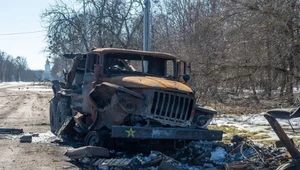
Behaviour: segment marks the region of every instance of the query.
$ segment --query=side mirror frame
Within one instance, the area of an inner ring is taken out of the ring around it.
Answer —
[[[191,70],[192,65],[191,67],[191,61],[187,66],[187,67],[189,71],[189,76],[192,72],[192,68]]]
[[[190,79],[191,68],[191,64],[190,62],[187,66],[187,63],[184,61],[182,61],[178,60],[176,64],[177,68],[177,79],[180,80],[181,76],[183,80],[186,84]],[[187,72],[187,67],[189,71],[189,75]],[[182,67],[183,65],[183,69],[182,71]]]

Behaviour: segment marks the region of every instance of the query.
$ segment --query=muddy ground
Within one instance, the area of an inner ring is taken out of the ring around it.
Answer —
[[[63,155],[67,149],[67,146],[60,146],[55,143],[50,143],[56,138],[49,132],[49,101],[52,96],[51,88],[42,84],[24,83],[17,83],[13,84],[0,84],[0,128],[20,128],[24,130],[24,134],[35,134],[32,143],[20,143],[19,138],[23,135],[6,135],[0,134],[0,170],[22,170],[33,169],[38,170],[75,169],[79,169],[68,162],[68,158]]]

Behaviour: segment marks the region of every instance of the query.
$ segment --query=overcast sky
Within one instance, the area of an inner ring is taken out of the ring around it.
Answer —
[[[0,26],[0,50],[5,52],[15,57],[20,56],[26,57],[30,69],[44,69],[47,54],[42,52],[46,45],[44,40],[46,32],[42,26],[40,22],[40,16],[41,12],[51,4],[55,3],[55,0],[1,0],[0,11]],[[26,32],[33,32],[35,31],[42,31],[42,32],[22,34],[8,35],[3,34],[8,34]]]

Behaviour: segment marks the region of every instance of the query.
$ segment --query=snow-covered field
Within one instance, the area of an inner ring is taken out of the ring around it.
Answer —
[[[254,115],[244,115],[240,116],[236,115],[228,116],[220,116],[213,119],[212,124],[218,125],[219,126],[223,125],[234,126],[242,130],[247,130],[251,132],[259,131],[263,131],[268,135],[271,137],[267,140],[279,140],[277,136],[273,130],[271,128],[267,120],[264,117],[261,112],[260,114]],[[289,135],[291,137],[299,136],[300,122],[300,118],[295,118],[290,120],[276,119],[279,123],[286,131]],[[293,133],[290,125],[289,122],[290,122],[296,133]]]

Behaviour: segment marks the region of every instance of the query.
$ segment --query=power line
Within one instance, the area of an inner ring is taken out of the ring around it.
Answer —
[[[13,40],[18,40],[29,39],[40,38],[45,36],[39,35],[37,36],[23,37],[19,36],[15,37],[16,36],[11,36],[10,37],[8,36],[3,37],[5,36],[2,37],[4,38],[0,38],[0,41]]]
[[[43,32],[46,30],[37,30],[39,31],[35,31],[23,32],[18,32],[10,33],[0,34],[0,36],[5,36],[14,35],[27,34],[31,34],[36,33]]]

